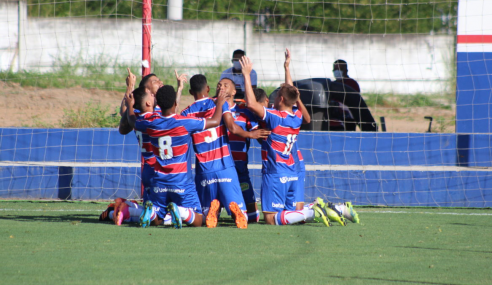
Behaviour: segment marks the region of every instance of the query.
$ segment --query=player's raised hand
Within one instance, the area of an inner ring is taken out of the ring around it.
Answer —
[[[239,61],[241,65],[242,69],[241,69],[243,74],[247,74],[249,75],[253,69],[253,64],[249,57],[243,56]]]
[[[133,108],[134,103],[135,101],[133,96],[133,92],[129,92],[131,93],[125,94],[125,98],[124,98],[126,106],[129,108]]]
[[[216,101],[216,105],[218,106],[222,106],[227,99],[227,95],[228,96],[226,92],[224,91],[226,90],[221,90],[218,95]]]
[[[184,88],[184,83],[188,82],[187,79],[187,74],[183,74],[179,75],[177,71],[178,70],[173,70],[175,71],[175,75],[177,80],[178,90],[183,90]]]
[[[286,47],[285,54],[285,60],[284,65],[285,67],[289,67],[291,59],[291,57],[290,50],[287,48]]]
[[[271,133],[271,131],[263,129],[258,129],[250,132],[251,137],[249,138],[256,139],[267,139],[267,138]]]
[[[127,87],[132,87],[132,89],[135,85],[136,81],[136,77],[131,71],[129,67],[127,67],[128,75],[126,79],[126,83]]]

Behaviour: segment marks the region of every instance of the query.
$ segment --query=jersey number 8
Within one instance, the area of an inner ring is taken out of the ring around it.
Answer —
[[[173,158],[173,151],[171,146],[172,142],[172,138],[169,136],[163,136],[158,139],[159,149],[159,154],[161,159],[169,159]]]

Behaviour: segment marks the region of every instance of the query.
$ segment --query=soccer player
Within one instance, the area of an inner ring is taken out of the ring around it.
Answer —
[[[326,209],[315,203],[312,208],[307,208],[297,211],[294,204],[294,194],[297,189],[298,178],[293,156],[291,152],[303,121],[309,124],[309,117],[303,119],[303,115],[306,111],[304,106],[300,100],[297,88],[288,84],[282,84],[274,103],[274,108],[266,108],[256,101],[249,74],[253,65],[248,57],[243,57],[240,61],[245,81],[246,94],[245,98],[249,109],[266,123],[266,127],[272,131],[271,135],[262,144],[262,158],[263,162],[261,194],[262,208],[266,223],[272,225],[287,225],[316,219],[329,226]],[[297,108],[293,106],[297,103]]]
[[[128,105],[128,120],[137,130],[145,131],[149,134],[153,151],[156,155],[149,163],[153,165],[155,171],[152,181],[151,189],[145,207],[145,211],[143,215],[142,226],[145,227],[151,223],[155,225],[161,224],[167,213],[171,213],[173,224],[176,228],[181,228],[182,223],[199,227],[202,223],[202,212],[191,170],[191,155],[189,147],[191,140],[191,133],[203,131],[208,128],[213,128],[221,124],[222,106],[225,101],[225,95],[218,96],[216,111],[210,119],[184,117],[175,114],[177,104],[176,99],[176,92],[172,86],[166,85],[159,89],[156,96],[157,102],[162,111],[162,116],[157,115],[147,118],[136,119],[133,109],[134,99],[131,95],[126,98]]]
[[[227,130],[225,125],[222,121],[219,126],[194,133],[192,136],[196,159],[195,167],[196,173],[195,179],[199,196],[203,211],[206,216],[206,223],[207,227],[212,228],[217,226],[220,203],[226,207],[227,213],[233,217],[238,228],[247,228],[247,219],[246,208],[239,184],[234,162],[229,145]],[[210,88],[204,75],[196,74],[190,80],[190,93],[195,97],[195,102],[183,110],[181,115],[190,117],[203,118],[209,118],[216,110],[216,105],[209,96]],[[218,93],[218,98],[232,95],[222,91]],[[223,113],[230,113],[228,104],[224,103]],[[227,81],[227,84],[232,84],[230,79],[224,79],[219,82]],[[233,127],[234,131],[241,132],[240,128]]]
[[[150,189],[150,180],[154,172],[153,167],[144,161],[149,161],[154,155],[150,143],[150,138],[147,133],[135,130],[128,123],[126,111],[127,107],[124,99],[122,103],[120,111],[121,115],[119,130],[120,134],[125,135],[134,130],[141,151],[142,159],[141,175],[142,187],[141,196],[145,204],[147,191]],[[133,109],[136,115],[143,118],[150,117],[155,113],[161,114],[161,109],[155,103],[155,95],[158,89],[163,85],[161,80],[153,73],[143,77],[137,89],[133,92],[139,92],[133,96],[136,102],[136,105],[141,107]],[[175,69],[175,74],[177,81],[178,89],[177,100],[177,104],[179,104],[181,94],[184,87],[184,83],[187,82],[186,74],[179,75]],[[136,81],[136,77],[127,67],[128,75],[126,80],[127,86],[125,97],[125,99],[134,87]],[[144,96],[144,93],[149,93],[151,96]],[[140,110],[139,108],[145,108],[145,110]],[[143,102],[144,98],[148,101]]]
[[[250,179],[248,167],[248,152],[250,145],[250,139],[266,139],[271,132],[264,129],[258,129],[258,123],[255,115],[244,106],[240,106],[234,102],[234,95],[236,91],[234,87],[235,85],[232,80],[226,78],[219,81],[217,88],[217,94],[222,91],[227,93],[227,102],[230,106],[230,112],[223,115],[224,121],[229,131],[229,142],[237,173],[239,180],[241,191],[246,204],[248,219],[248,223],[253,223],[258,222],[260,217],[252,184]],[[237,126],[246,132],[250,132],[251,136],[246,136],[230,131]],[[259,136],[253,135],[259,132]]]

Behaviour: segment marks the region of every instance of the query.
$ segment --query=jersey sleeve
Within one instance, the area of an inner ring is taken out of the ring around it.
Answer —
[[[266,127],[269,129],[273,129],[277,126],[281,124],[281,116],[274,114],[278,112],[277,110],[269,108],[263,107],[264,109],[264,117],[261,119],[266,123]]]
[[[222,114],[229,113],[231,112],[229,106],[228,102],[226,102],[228,101],[224,102],[222,109]]]
[[[206,119],[202,118],[186,118],[184,119],[183,120],[183,124],[189,133],[191,133],[204,130],[206,125]]]
[[[135,130],[146,133],[147,131],[147,127],[148,127],[150,122],[144,119],[138,119],[135,123]]]

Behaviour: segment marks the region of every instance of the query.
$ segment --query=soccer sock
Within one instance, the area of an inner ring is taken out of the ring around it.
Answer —
[[[131,201],[127,200],[123,202],[128,205],[129,208],[138,208],[138,204],[135,203]]]
[[[314,220],[315,214],[313,209],[309,208],[309,206],[305,206],[301,211],[304,215],[305,216],[305,220],[306,222],[310,222]]]
[[[343,215],[341,216],[344,216],[346,208],[346,206],[342,204],[336,204],[334,205],[337,210]]]
[[[193,210],[189,208],[186,208],[178,206],[178,207],[182,221],[183,223],[187,224],[191,224],[193,223],[195,218],[195,214]]]
[[[109,217],[112,221],[113,219],[114,211],[110,211],[109,213]]]
[[[167,226],[172,225],[172,218],[170,214],[168,212],[164,218],[163,225]]]
[[[254,211],[256,212],[247,213],[248,219],[248,221],[252,221],[252,222],[254,221],[259,222],[260,216],[260,215],[259,211]]]
[[[140,217],[141,213],[142,213],[143,209],[139,208],[135,208],[129,207],[128,210],[130,214],[130,217]]]
[[[276,225],[287,225],[301,222],[305,220],[305,216],[302,211],[289,211],[283,210],[285,211],[279,212],[275,215],[275,219]]]

